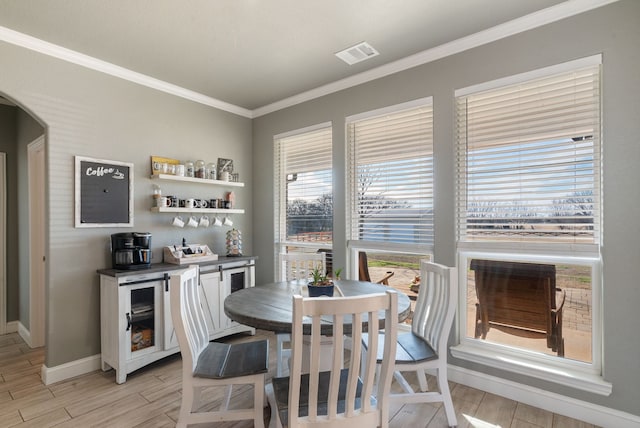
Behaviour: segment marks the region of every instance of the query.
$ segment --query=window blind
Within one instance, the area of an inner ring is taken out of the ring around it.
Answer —
[[[600,64],[571,71],[457,97],[457,123],[458,157],[457,170],[458,220],[459,236],[462,241],[532,241],[549,242],[598,243],[600,233]]]
[[[320,241],[327,243],[332,242],[333,201],[332,190],[332,132],[330,126],[298,134],[276,139],[275,172],[276,206],[279,210],[276,216],[276,242],[305,241],[309,242]]]
[[[433,112],[430,104],[372,117],[347,122],[349,152],[350,202],[351,212],[349,221],[352,239],[375,242],[390,242],[402,244],[433,244]]]

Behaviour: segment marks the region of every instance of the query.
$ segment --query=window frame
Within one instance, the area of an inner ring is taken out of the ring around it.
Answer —
[[[459,192],[466,192],[466,175],[463,165],[467,156],[461,159],[460,139],[456,135],[457,164],[461,165],[456,175],[456,226],[457,256],[460,290],[456,333],[458,345],[452,347],[451,352],[454,357],[508,371],[526,375],[604,395],[611,394],[612,386],[602,378],[603,345],[602,334],[602,259],[600,249],[602,238],[602,148],[601,139],[597,147],[599,157],[594,174],[595,188],[594,197],[599,198],[598,212],[594,216],[594,227],[598,234],[594,243],[569,243],[531,242],[515,240],[509,241],[463,241],[462,218],[468,198]],[[467,336],[467,263],[470,258],[531,262],[564,263],[590,266],[591,270],[592,322],[591,340],[592,348],[591,363],[573,360],[510,347],[501,344],[488,342]],[[602,72],[602,59],[600,54],[484,83],[455,91],[456,99],[474,93],[511,85],[595,65],[600,66],[599,79]],[[602,136],[602,96],[600,92],[598,132]]]
[[[355,122],[413,109],[428,107],[433,108],[433,97],[430,96],[353,115],[345,118],[345,146],[346,160],[345,221],[347,236],[347,272],[348,278],[358,278],[358,251],[370,251],[379,253],[425,255],[432,258],[434,249],[434,239],[428,244],[417,244],[359,240],[354,231],[354,224],[359,220],[357,214],[358,207],[356,202],[358,189],[357,168],[353,163],[352,151],[354,142],[350,139],[350,125]],[[431,133],[430,139],[432,156],[432,184],[430,198],[435,207],[435,201],[433,184],[435,180],[435,157],[433,153],[433,127]],[[434,223],[432,219],[431,228],[435,236]],[[433,109],[430,119],[433,126]]]
[[[332,122],[324,122],[279,134],[273,136],[274,151],[274,266],[274,279],[279,280],[280,270],[278,253],[286,253],[289,246],[293,246],[310,250],[315,249],[325,249],[332,250],[333,244],[333,239],[329,245],[306,242],[293,241],[287,240],[287,200],[282,196],[286,194],[285,188],[286,186],[286,178],[283,180],[280,149],[281,151],[280,140],[312,133],[320,131],[328,131],[331,135],[333,132],[333,126]],[[333,160],[332,158],[330,168],[332,172],[332,187],[331,192],[333,197],[335,193],[333,179]],[[330,145],[330,150],[333,151],[332,143],[333,137],[332,135]]]

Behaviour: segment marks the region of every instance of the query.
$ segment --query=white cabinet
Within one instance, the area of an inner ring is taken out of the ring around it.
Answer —
[[[171,319],[169,293],[169,279],[172,272],[185,267],[165,265],[167,269],[141,272],[137,271],[126,272],[110,269],[100,270],[101,354],[101,369],[106,371],[112,368],[116,371],[116,382],[120,384],[125,382],[128,374],[157,360],[179,352],[179,347]],[[242,259],[202,265],[200,278],[202,302],[210,333],[210,340],[245,331],[255,335],[255,329],[232,321],[224,314],[224,299],[234,291],[255,285],[255,258],[244,258]]]
[[[154,361],[179,351],[168,305],[168,297],[169,273],[134,274],[118,277],[100,275],[101,291],[101,366],[105,371],[111,368],[116,369],[116,383],[125,383],[127,374]]]

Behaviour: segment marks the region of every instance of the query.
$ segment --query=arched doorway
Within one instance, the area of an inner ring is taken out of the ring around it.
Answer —
[[[18,103],[0,93],[0,114],[3,118],[0,122],[0,133],[4,137],[0,147],[0,152],[5,153],[5,161],[0,173],[4,179],[0,206],[0,270],[0,333],[17,332],[32,347],[45,346],[45,301],[46,279],[44,255],[46,238],[46,185],[45,129],[39,119]]]

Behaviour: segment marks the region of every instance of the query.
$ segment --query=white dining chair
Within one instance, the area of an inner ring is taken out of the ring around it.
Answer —
[[[323,273],[326,272],[326,255],[324,252],[312,253],[290,252],[292,253],[284,253],[279,255],[280,275],[280,281],[294,281],[307,282],[311,277],[313,270],[317,268]],[[276,376],[284,376],[288,371],[288,362],[291,355],[290,348],[285,345],[290,342],[291,338],[289,334],[285,333],[276,333]]]
[[[177,427],[185,427],[190,424],[209,422],[229,421],[253,419],[255,427],[263,427],[264,377],[268,369],[268,341],[264,340],[232,344],[209,342],[209,336],[200,299],[198,287],[198,266],[190,266],[189,268],[171,275],[170,284],[170,303],[171,313],[182,357],[182,401],[177,423]],[[253,409],[228,409],[233,385],[248,385],[253,385],[254,391]],[[204,389],[211,387],[226,387],[226,397],[217,411],[198,411],[202,405],[201,395]]]
[[[397,335],[398,307],[396,290],[388,290],[384,293],[345,297],[335,297],[305,298],[293,295],[293,318],[291,371],[289,377],[275,377],[266,386],[266,395],[272,410],[270,427],[330,427],[334,428],[373,427],[387,427],[389,418],[389,397]],[[343,368],[344,336],[350,325],[352,337],[360,342],[364,330],[363,321],[367,321],[368,337],[368,346],[377,349],[382,341],[383,359],[379,369],[379,379],[376,383],[376,355],[372,354],[366,359],[361,358],[361,347],[352,350],[349,362]],[[327,346],[320,326],[328,320],[332,327],[331,359],[329,371],[321,371],[321,346]],[[384,320],[385,332],[378,336],[380,320]],[[310,331],[303,330],[303,323],[311,319]],[[303,372],[303,367],[308,367],[308,372]]]
[[[389,400],[393,403],[416,403],[443,402],[449,426],[457,426],[457,421],[448,383],[447,371],[448,339],[456,309],[458,292],[456,269],[423,260],[421,260],[421,283],[410,330],[406,332],[398,331],[394,376],[404,392],[391,394]],[[429,390],[425,370],[435,370],[438,390]],[[416,371],[419,384],[419,391],[414,390],[402,373]],[[384,361],[382,352],[379,348],[377,355],[379,365]],[[363,340],[364,350],[370,349]]]

